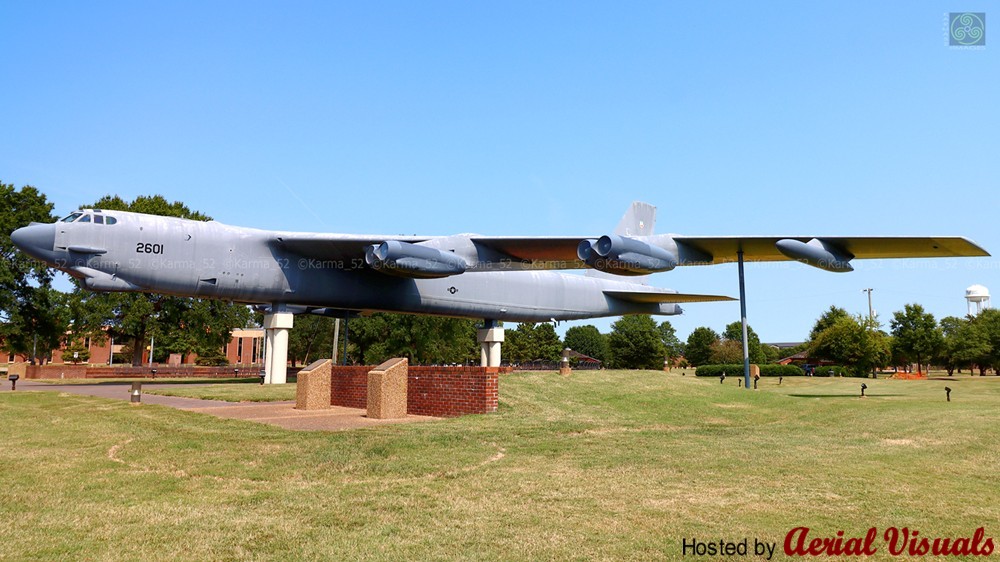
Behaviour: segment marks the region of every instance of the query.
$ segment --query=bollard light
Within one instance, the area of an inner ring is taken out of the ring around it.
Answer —
[[[262,369],[259,373],[260,385],[264,385],[265,384],[266,376],[266,371]]]
[[[780,386],[783,380],[783,376],[779,376],[779,386]]]
[[[19,378],[19,374],[9,374],[8,379],[11,383],[11,390],[14,391],[16,390],[16,383]]]
[[[950,394],[952,390],[950,387],[945,387],[947,401],[950,402]]]
[[[723,384],[725,380],[726,376],[725,372],[723,372],[720,377],[720,384]]]
[[[865,395],[865,390],[867,389],[867,385],[864,383],[862,383],[861,386],[861,396],[864,397]]]
[[[152,377],[154,379],[156,378],[157,370],[157,369],[153,368],[155,369],[151,369]]]
[[[758,386],[758,381],[760,377],[759,375],[755,375],[753,379],[754,389],[757,390]]]
[[[141,385],[142,383],[138,381],[131,382],[131,388],[130,395],[131,393],[130,402],[133,403],[141,403]]]

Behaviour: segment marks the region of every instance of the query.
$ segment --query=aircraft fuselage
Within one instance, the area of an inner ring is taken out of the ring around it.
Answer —
[[[82,217],[52,224],[35,224],[18,231],[11,237],[25,252],[84,281],[85,287],[99,291],[139,291],[271,305],[329,308],[331,313],[386,311],[517,321],[567,320],[641,313],[668,315],[682,312],[678,304],[624,301],[605,295],[603,291],[626,291],[647,287],[635,283],[547,271],[474,271],[433,280],[395,276],[367,267],[363,258],[356,255],[321,259],[293,251],[282,244],[282,233],[206,222],[117,211],[86,211]]]

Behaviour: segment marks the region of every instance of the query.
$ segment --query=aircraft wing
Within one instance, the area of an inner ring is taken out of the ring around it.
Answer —
[[[694,250],[693,254],[701,254],[705,259],[682,260],[680,265],[698,265],[737,262],[737,252],[742,248],[745,261],[786,261],[792,259],[778,250],[778,241],[793,240],[804,243],[817,239],[842,251],[857,259],[968,257],[989,256],[988,252],[972,241],[962,237],[867,237],[745,236],[734,236],[712,237],[673,235],[674,240],[682,254],[685,249]]]
[[[680,303],[703,302],[731,301],[736,300],[732,297],[717,295],[689,294],[652,291],[626,291],[604,290],[604,294],[624,301],[640,303]]]
[[[587,267],[585,263],[578,258],[577,249],[580,242],[588,237],[526,237],[474,236],[470,240],[478,247],[485,248],[492,251],[493,256],[481,256],[492,262],[496,260],[510,260],[528,264],[533,268],[542,269],[577,269]],[[589,237],[594,240],[599,237]]]
[[[367,263],[389,274],[417,277],[439,277],[471,271],[489,271],[535,269],[577,269],[590,267],[619,275],[640,275],[669,270],[678,265],[704,265],[736,262],[742,249],[745,261],[798,261],[830,271],[850,271],[852,259],[925,258],[990,256],[988,252],[970,240],[960,237],[907,237],[707,236],[662,235],[637,237],[607,236],[596,242],[597,237],[566,236],[562,237],[511,237],[464,234],[440,237],[323,234],[280,232],[273,235],[272,244],[301,256],[322,260],[339,260],[348,268],[362,267]],[[583,241],[590,241],[592,250],[586,262],[577,255]],[[373,255],[370,249],[380,245],[384,247]],[[601,257],[596,253],[605,240]]]
[[[364,260],[367,247],[379,244],[387,240],[395,240],[413,243],[424,242],[432,237],[426,237],[391,235],[364,235],[279,232],[272,238],[272,244],[302,256],[322,260],[342,260],[348,262],[355,260]]]

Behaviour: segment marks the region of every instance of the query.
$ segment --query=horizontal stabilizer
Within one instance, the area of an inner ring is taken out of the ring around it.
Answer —
[[[639,303],[679,303],[702,302],[731,301],[736,300],[730,297],[717,295],[690,294],[663,292],[641,291],[626,291],[606,290],[603,294],[625,301]]]

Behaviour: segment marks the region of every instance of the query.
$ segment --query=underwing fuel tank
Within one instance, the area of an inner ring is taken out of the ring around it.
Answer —
[[[853,266],[849,263],[854,256],[833,245],[813,237],[808,243],[793,239],[782,239],[777,241],[775,245],[779,252],[787,257],[830,272],[848,272],[853,271]]]
[[[415,278],[441,278],[464,273],[468,267],[465,260],[451,252],[401,241],[391,240],[367,248],[365,258],[367,264],[374,269],[383,273],[402,277]]]
[[[673,270],[679,262],[675,255],[664,249],[633,238],[613,234],[603,236],[597,240],[582,240],[578,246],[577,251],[578,258],[597,270],[622,275],[642,275]]]

